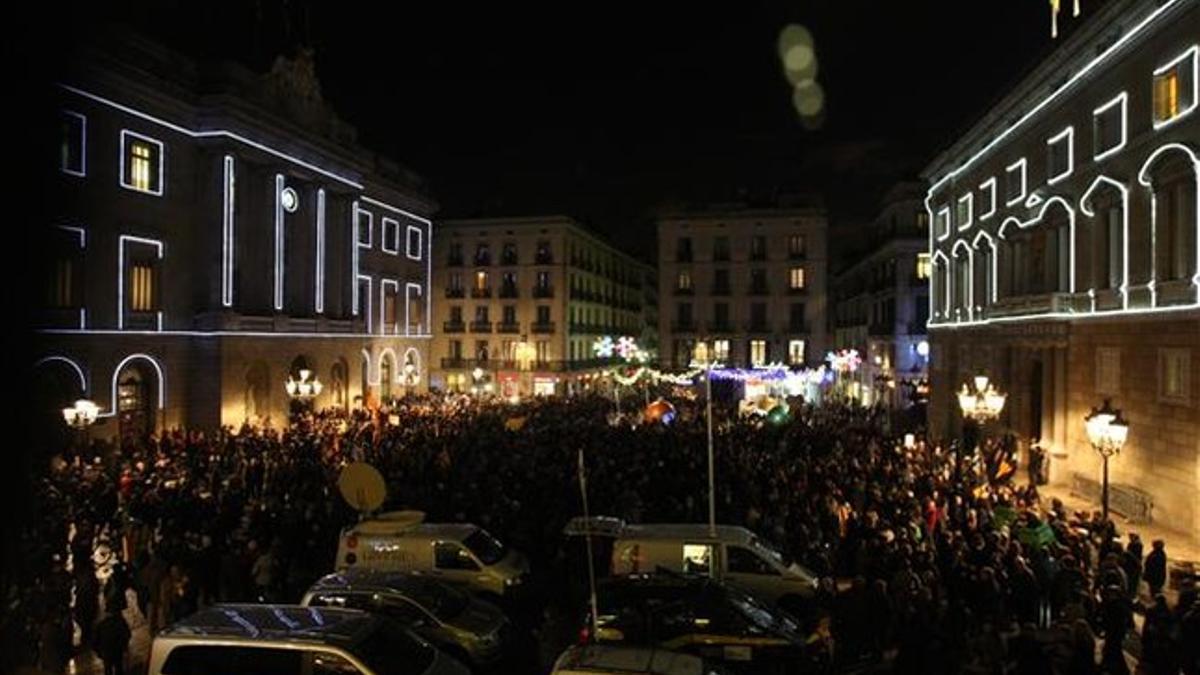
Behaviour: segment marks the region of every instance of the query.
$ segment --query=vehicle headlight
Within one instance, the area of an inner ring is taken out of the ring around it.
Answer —
[[[523,583],[523,579],[521,576],[507,577],[504,582],[507,587],[517,586]]]

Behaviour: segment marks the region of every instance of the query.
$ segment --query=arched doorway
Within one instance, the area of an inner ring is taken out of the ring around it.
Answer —
[[[119,434],[123,445],[128,442],[137,442],[145,438],[154,431],[156,410],[155,405],[156,386],[153,375],[145,364],[136,362],[128,365],[119,372],[117,378],[117,406]]]
[[[86,397],[85,380],[82,368],[75,362],[65,357],[54,356],[43,359],[34,364],[35,375],[32,379],[30,400],[32,407],[30,411],[34,441],[38,452],[57,453],[71,444],[72,430],[64,421],[62,409],[72,405],[77,400]]]

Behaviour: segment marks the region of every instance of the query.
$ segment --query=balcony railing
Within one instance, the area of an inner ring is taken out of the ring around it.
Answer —
[[[477,255],[474,259],[474,264],[477,266],[491,266],[491,259],[490,255]]]
[[[789,333],[796,334],[807,334],[811,333],[809,324],[806,322],[789,322],[788,327]]]
[[[789,260],[797,261],[806,259],[806,251],[789,251]]]
[[[519,294],[517,288],[514,286],[502,286],[499,291],[498,297],[504,299],[510,299],[517,298]]]
[[[513,255],[502,255],[500,264],[503,266],[514,266],[518,265],[518,259],[516,255],[512,254]]]
[[[464,259],[461,255],[450,255],[447,260],[447,266],[452,267],[462,267]]]
[[[686,333],[696,332],[697,326],[694,321],[689,320],[687,321],[676,321],[671,324],[673,332]]]
[[[549,334],[555,332],[555,322],[536,322],[531,325],[531,332],[535,334]]]
[[[677,296],[690,296],[694,295],[694,289],[690,287],[684,288],[680,288],[676,287],[674,294]]]
[[[538,252],[535,257],[535,264],[540,265],[549,265],[553,264],[553,255],[547,252]]]
[[[465,332],[465,323],[461,321],[446,321],[443,325],[443,332],[448,333],[460,333]]]
[[[491,288],[472,288],[471,293],[471,297],[477,299],[490,298],[492,293]]]
[[[767,261],[767,253],[765,249],[760,251],[751,251],[749,258],[750,261],[758,262]]]
[[[464,298],[465,294],[465,290],[462,288],[446,288],[446,298],[454,299],[459,297],[459,299]]]
[[[540,286],[534,286],[532,293],[533,297],[539,299],[553,298],[554,296],[553,288],[548,286],[544,287]]]
[[[709,324],[709,331],[715,333],[733,333],[734,329],[733,324],[727,320],[723,321],[714,321]]]
[[[488,321],[472,321],[470,325],[470,329],[472,333],[488,333],[492,332],[492,322]]]
[[[769,294],[769,290],[767,286],[751,286],[748,291],[748,294],[754,296],[764,296]]]
[[[728,296],[731,292],[730,286],[726,285],[714,285],[711,291],[711,295],[716,296]]]
[[[504,334],[514,334],[520,332],[520,324],[516,322],[510,323],[501,322],[496,324],[496,332]]]
[[[806,294],[808,290],[807,286],[797,287],[793,287],[789,286],[787,291],[787,295],[794,296]]]
[[[756,333],[761,333],[770,332],[769,324],[764,320],[762,321],[750,321],[745,324],[747,332]]]

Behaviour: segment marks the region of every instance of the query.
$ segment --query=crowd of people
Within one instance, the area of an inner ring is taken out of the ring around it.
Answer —
[[[433,522],[474,522],[530,557],[541,594],[533,629],[544,650],[543,664],[576,637],[581,617],[570,589],[579,579],[561,528],[580,511],[577,452],[584,450],[591,511],[635,522],[703,522],[707,516],[706,428],[703,406],[680,390],[672,396],[678,413],[668,424],[640,420],[638,402],[626,396],[624,417],[613,416],[614,399],[596,395],[511,402],[454,396],[408,397],[386,409],[298,413],[283,430],[248,426],[211,433],[175,430],[142,440],[62,450],[40,476],[33,519],[19,544],[21,569],[7,576],[0,648],[0,671],[31,664],[58,674],[77,649],[92,649],[117,673],[128,660],[129,628],[121,612],[134,602],[152,632],[204,605],[224,601],[296,601],[310,582],[333,567],[339,531],[358,517],[337,494],[337,475],[349,462],[366,461],[382,472],[389,490],[385,509],[418,508]],[[1010,446],[987,444],[978,455],[916,439],[907,445],[890,432],[886,411],[827,401],[818,407],[793,401],[788,419],[739,418],[733,406],[716,406],[717,520],[750,528],[824,578],[810,630],[831,626],[830,661],[840,667],[882,663],[900,673],[1126,673],[1125,651],[1134,651],[1146,673],[1200,673],[1200,598],[1192,584],[1166,598],[1166,547],[1156,540],[1148,551],[1134,535],[1118,536],[1114,524],[1040,501],[1036,485],[1018,485]],[[1140,636],[1135,635],[1135,612],[1145,616]]]

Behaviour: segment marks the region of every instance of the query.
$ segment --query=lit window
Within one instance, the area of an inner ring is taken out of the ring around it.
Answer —
[[[1054,184],[1068,177],[1073,171],[1074,156],[1073,152],[1074,142],[1074,126],[1070,126],[1054,136],[1047,140],[1047,165],[1048,184]]]
[[[1127,126],[1127,112],[1128,94],[1123,92],[1115,98],[1096,109],[1093,114],[1093,154],[1095,159],[1099,160],[1120,150],[1126,144]]]
[[[121,182],[122,186],[130,189],[157,195],[162,195],[161,175],[162,171],[163,147],[161,142],[126,131],[122,131],[122,169]]]
[[[1154,125],[1156,129],[1174,122],[1190,112],[1196,107],[1197,99],[1198,54],[1200,47],[1193,46],[1182,54],[1154,71],[1153,97]]]
[[[800,257],[804,256],[806,252],[805,245],[805,239],[803,235],[791,235],[789,238],[789,255],[792,257]]]
[[[926,253],[918,253],[916,267],[916,275],[918,279],[923,280],[930,278],[932,269],[931,263],[930,254]]]
[[[728,361],[730,348],[730,341],[726,339],[718,339],[713,341],[713,357],[716,362],[724,362]]]
[[[802,267],[794,267],[790,269],[789,278],[789,287],[794,290],[805,289],[805,269]]]
[[[485,271],[477,271],[475,275],[475,289],[479,291],[485,291],[489,288],[488,283],[488,273]]]
[[[138,312],[146,312],[153,311],[154,305],[154,292],[153,269],[150,265],[142,264],[136,264],[131,267],[130,291],[131,311]]]
[[[683,291],[687,291],[692,289],[692,280],[689,271],[684,270],[679,272],[677,279],[677,289]]]
[[[805,340],[789,340],[788,346],[789,364],[794,365],[802,365],[805,360]]]
[[[1006,205],[1012,205],[1024,200],[1026,194],[1027,162],[1024,158],[1006,167]]]
[[[916,211],[915,218],[916,227],[920,230],[924,230],[928,228],[929,224],[929,214],[925,211]]]
[[[409,259],[422,260],[423,236],[423,232],[420,228],[409,225],[406,231],[406,254]]]
[[[80,176],[84,176],[86,172],[86,119],[83,115],[68,111],[62,111],[62,128],[61,169],[67,173]]]
[[[750,358],[752,366],[761,366],[766,365],[767,357],[767,344],[765,340],[758,339],[750,341]]]
[[[53,270],[53,276],[50,286],[50,306],[56,308],[69,308],[77,306],[74,299],[75,267],[73,259],[68,257],[63,257],[56,261]]]

